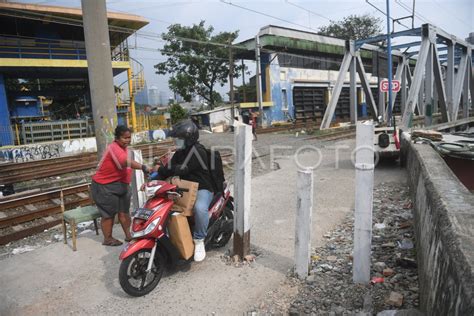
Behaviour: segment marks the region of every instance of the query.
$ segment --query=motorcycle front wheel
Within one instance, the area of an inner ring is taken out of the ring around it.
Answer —
[[[137,252],[123,260],[120,266],[119,273],[119,279],[122,289],[129,295],[137,297],[146,295],[154,289],[158,284],[163,274],[165,265],[165,261],[162,255],[157,251],[156,251],[153,265],[151,270],[148,274],[146,271],[151,254],[151,250],[147,249],[144,249]]]

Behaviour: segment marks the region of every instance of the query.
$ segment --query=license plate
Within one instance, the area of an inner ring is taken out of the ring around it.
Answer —
[[[152,215],[154,211],[146,208],[137,208],[133,216],[135,218],[143,219],[144,220],[148,220],[148,218]]]

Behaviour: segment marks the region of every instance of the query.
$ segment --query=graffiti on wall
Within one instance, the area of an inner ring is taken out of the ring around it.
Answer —
[[[63,157],[88,152],[96,152],[97,150],[96,142],[95,138],[84,138],[82,139],[77,139],[62,141],[57,141],[52,143],[34,144],[17,147],[12,147],[0,150],[0,161],[15,163]]]
[[[97,151],[96,141],[95,138],[85,138],[81,139],[77,139],[64,141],[62,144],[63,150],[66,154],[70,153],[89,152],[93,152]]]
[[[60,158],[60,148],[59,144],[39,144],[37,145],[25,146],[3,150],[1,151],[1,155],[4,161],[19,162],[26,162],[36,160],[55,158]]]
[[[150,141],[149,132],[150,131],[143,131],[141,132],[136,132],[132,134],[132,142],[131,140],[132,145],[137,144],[148,142]]]

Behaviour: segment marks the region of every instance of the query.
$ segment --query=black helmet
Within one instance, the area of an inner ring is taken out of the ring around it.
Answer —
[[[177,138],[184,139],[187,147],[192,145],[196,143],[199,138],[199,132],[198,128],[192,120],[188,119],[179,122],[172,126],[172,129],[169,131],[167,136]]]

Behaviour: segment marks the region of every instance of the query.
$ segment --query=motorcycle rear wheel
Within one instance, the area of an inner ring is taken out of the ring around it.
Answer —
[[[144,249],[137,252],[123,260],[120,266],[119,273],[119,279],[122,289],[129,295],[137,297],[146,295],[156,287],[160,281],[164,271],[165,265],[165,261],[162,255],[158,251],[156,252],[152,269],[149,273],[146,272],[147,266],[150,259],[151,251],[148,249]]]
[[[232,236],[233,232],[233,206],[230,202],[225,208],[223,216],[218,220],[220,220],[219,227],[215,229],[220,232],[214,236],[211,236],[211,239],[207,242],[206,249],[207,250],[216,248],[220,248],[226,245],[229,241]]]

